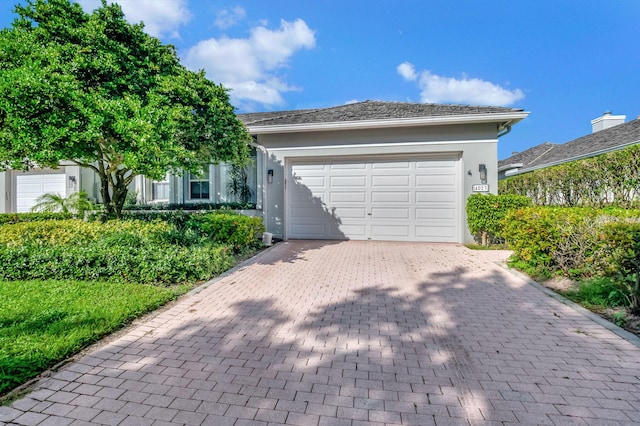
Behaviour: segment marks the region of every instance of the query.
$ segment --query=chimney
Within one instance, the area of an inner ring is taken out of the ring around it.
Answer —
[[[602,116],[595,119],[591,120],[592,128],[592,133],[593,133],[624,123],[627,115],[612,115],[611,111],[606,111]]]

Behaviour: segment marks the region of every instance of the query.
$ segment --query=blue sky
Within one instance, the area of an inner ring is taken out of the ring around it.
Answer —
[[[209,78],[232,89],[233,102],[240,112],[326,107],[354,101],[373,100],[494,105],[522,108],[532,113],[499,142],[499,159],[543,142],[562,143],[591,132],[590,121],[606,111],[627,115],[627,121],[640,116],[640,0],[493,0],[489,1],[465,0],[420,1],[416,0],[269,0],[118,0],[130,22],[144,21],[150,34],[175,45],[184,64],[195,69],[205,68]],[[8,26],[13,18],[12,5],[18,1],[3,0],[0,6],[0,26]],[[99,0],[78,0],[88,12],[99,4]]]

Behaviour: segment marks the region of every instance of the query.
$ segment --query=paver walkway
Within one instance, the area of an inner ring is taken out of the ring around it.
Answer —
[[[275,246],[229,276],[192,295],[104,347],[42,380],[35,391],[7,407],[0,407],[0,422],[23,425],[173,425],[256,425],[279,424],[312,425],[409,424],[505,424],[640,424],[640,349],[486,259],[484,253],[449,244],[293,241]]]

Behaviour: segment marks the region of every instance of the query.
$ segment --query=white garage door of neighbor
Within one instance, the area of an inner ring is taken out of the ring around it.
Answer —
[[[16,212],[29,212],[32,207],[37,204],[37,199],[45,193],[54,193],[65,197],[65,192],[66,174],[20,174],[16,176]]]
[[[460,238],[459,213],[458,157],[426,157],[365,159],[361,158],[330,160],[296,160],[289,163],[289,179],[287,185],[287,236],[291,238],[312,239],[336,239],[447,242],[458,242]]]

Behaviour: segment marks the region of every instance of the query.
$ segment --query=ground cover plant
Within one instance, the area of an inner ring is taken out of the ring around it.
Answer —
[[[109,333],[115,331],[135,318],[158,307],[175,298],[187,290],[187,286],[166,287],[128,283],[87,282],[69,280],[41,280],[35,281],[24,281],[0,282],[0,395],[36,376],[41,372],[70,356]]]

